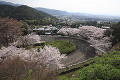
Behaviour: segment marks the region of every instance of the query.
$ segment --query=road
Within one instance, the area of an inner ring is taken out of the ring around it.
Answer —
[[[50,36],[41,36],[41,40],[44,41],[49,41],[62,40],[66,40],[72,42],[76,45],[77,48],[78,49],[73,52],[67,55],[68,57],[64,60],[61,61],[61,63],[65,65],[65,67],[69,66],[73,64],[77,64],[76,63],[84,61],[88,59],[88,58],[92,58],[96,55],[95,50],[93,47],[91,47],[89,43],[83,40],[76,37],[72,38],[74,37],[60,36],[52,36],[48,35]]]

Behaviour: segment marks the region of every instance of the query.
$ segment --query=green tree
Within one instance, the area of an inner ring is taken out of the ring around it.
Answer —
[[[120,42],[120,22],[116,24],[111,27],[112,31],[113,29],[112,34],[113,36],[112,41],[113,45],[119,42]]]

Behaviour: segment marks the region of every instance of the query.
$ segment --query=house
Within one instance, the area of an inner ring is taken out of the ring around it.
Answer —
[[[103,26],[100,28],[105,29],[109,29],[111,28],[107,26]]]
[[[42,26],[42,28],[34,28],[33,31],[40,35],[43,34],[41,35],[46,35],[57,34],[58,29],[56,27],[52,26]]]

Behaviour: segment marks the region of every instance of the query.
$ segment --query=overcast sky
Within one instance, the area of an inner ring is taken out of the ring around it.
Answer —
[[[94,14],[109,15],[120,16],[120,0],[1,0],[3,1],[10,2],[14,3],[27,5],[33,7],[42,7],[47,8],[60,10],[64,10],[70,12],[74,12],[89,13]]]

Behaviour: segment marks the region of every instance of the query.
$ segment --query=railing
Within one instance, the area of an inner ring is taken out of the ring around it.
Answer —
[[[89,64],[93,64],[95,62],[92,58],[92,60],[86,60],[82,62],[80,62],[76,64],[69,65],[68,67],[65,67],[61,69],[58,69],[57,72],[61,75],[69,73],[77,70],[84,67],[89,66]]]

